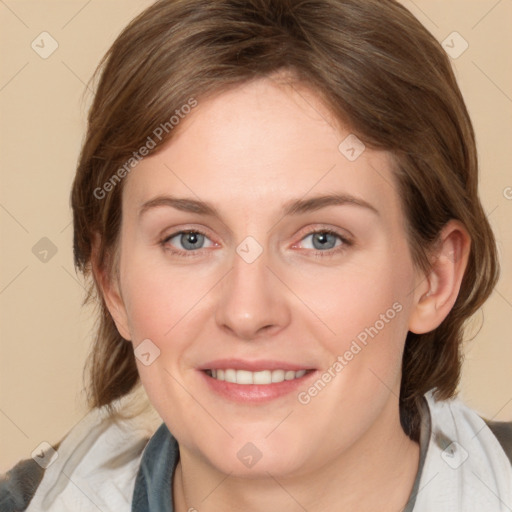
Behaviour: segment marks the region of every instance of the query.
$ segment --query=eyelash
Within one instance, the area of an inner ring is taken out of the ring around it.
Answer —
[[[317,258],[321,258],[332,257],[342,252],[354,244],[353,242],[332,229],[317,229],[306,233],[300,240],[301,241],[308,236],[318,234],[323,234],[332,235],[338,238],[342,242],[341,246],[323,251],[315,250],[307,250],[312,251],[312,255]],[[200,255],[200,250],[185,251],[172,249],[167,245],[170,240],[178,235],[190,233],[194,233],[202,235],[208,238],[207,234],[199,229],[191,229],[189,230],[183,230],[172,233],[160,241],[161,246],[172,254],[185,257],[196,257]]]

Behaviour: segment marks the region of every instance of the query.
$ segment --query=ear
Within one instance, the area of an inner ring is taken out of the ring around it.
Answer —
[[[113,270],[111,276],[105,269],[105,265],[100,265],[98,257],[100,237],[96,234],[94,238],[91,256],[91,265],[94,278],[99,288],[100,292],[121,336],[126,340],[131,340],[131,338],[128,321],[128,317],[119,284],[118,273]]]
[[[418,273],[417,283],[414,293],[414,301],[409,322],[409,330],[418,334],[429,332],[437,328],[448,315],[456,301],[469,257],[471,240],[463,224],[456,220],[451,220],[445,226],[440,234],[435,250],[432,254],[432,266],[428,275]]]

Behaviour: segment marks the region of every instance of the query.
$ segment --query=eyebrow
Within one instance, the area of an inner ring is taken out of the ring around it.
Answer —
[[[326,207],[332,206],[349,205],[361,207],[369,210],[378,215],[380,215],[379,211],[372,205],[360,198],[347,194],[329,194],[316,196],[308,199],[297,199],[287,201],[283,206],[283,216],[298,215],[319,210]],[[221,218],[219,211],[209,202],[188,198],[182,198],[167,195],[163,196],[158,196],[147,201],[142,205],[139,211],[139,218],[151,209],[164,206],[171,207],[181,211],[219,218]]]

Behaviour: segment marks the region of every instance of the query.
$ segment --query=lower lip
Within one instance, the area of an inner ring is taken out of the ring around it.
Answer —
[[[311,378],[317,371],[307,372],[304,376],[291,380],[286,380],[281,382],[262,385],[246,384],[239,384],[218,380],[210,376],[204,371],[200,371],[210,389],[216,393],[232,401],[243,403],[252,402],[250,403],[267,402],[279,398],[294,392],[297,392],[305,387],[305,382]]]

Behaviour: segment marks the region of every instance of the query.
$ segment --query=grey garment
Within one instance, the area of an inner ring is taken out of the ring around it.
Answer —
[[[512,465],[512,422],[504,422],[488,420],[484,418],[484,420],[489,427],[497,438],[504,450]]]
[[[171,489],[174,472],[179,459],[179,447],[176,440],[169,431],[165,423],[162,423],[150,440],[145,449],[143,454],[136,479],[132,502],[132,512],[174,512]]]
[[[36,490],[44,475],[44,469],[32,459],[26,459],[19,462],[10,470],[4,475],[0,475],[0,512],[20,512],[26,510]]]
[[[22,512],[26,510],[44,475],[44,470],[33,458],[21,460],[5,474],[0,475],[0,512]],[[60,441],[51,447],[56,451],[60,445]]]
[[[174,471],[179,460],[179,447],[177,441],[170,433],[164,422],[157,430],[145,449],[136,479],[132,503],[132,512],[173,512],[174,508],[171,490]],[[412,512],[414,507],[431,434],[431,422],[429,408],[424,399],[421,414],[420,450],[419,469],[407,504],[403,512]]]

